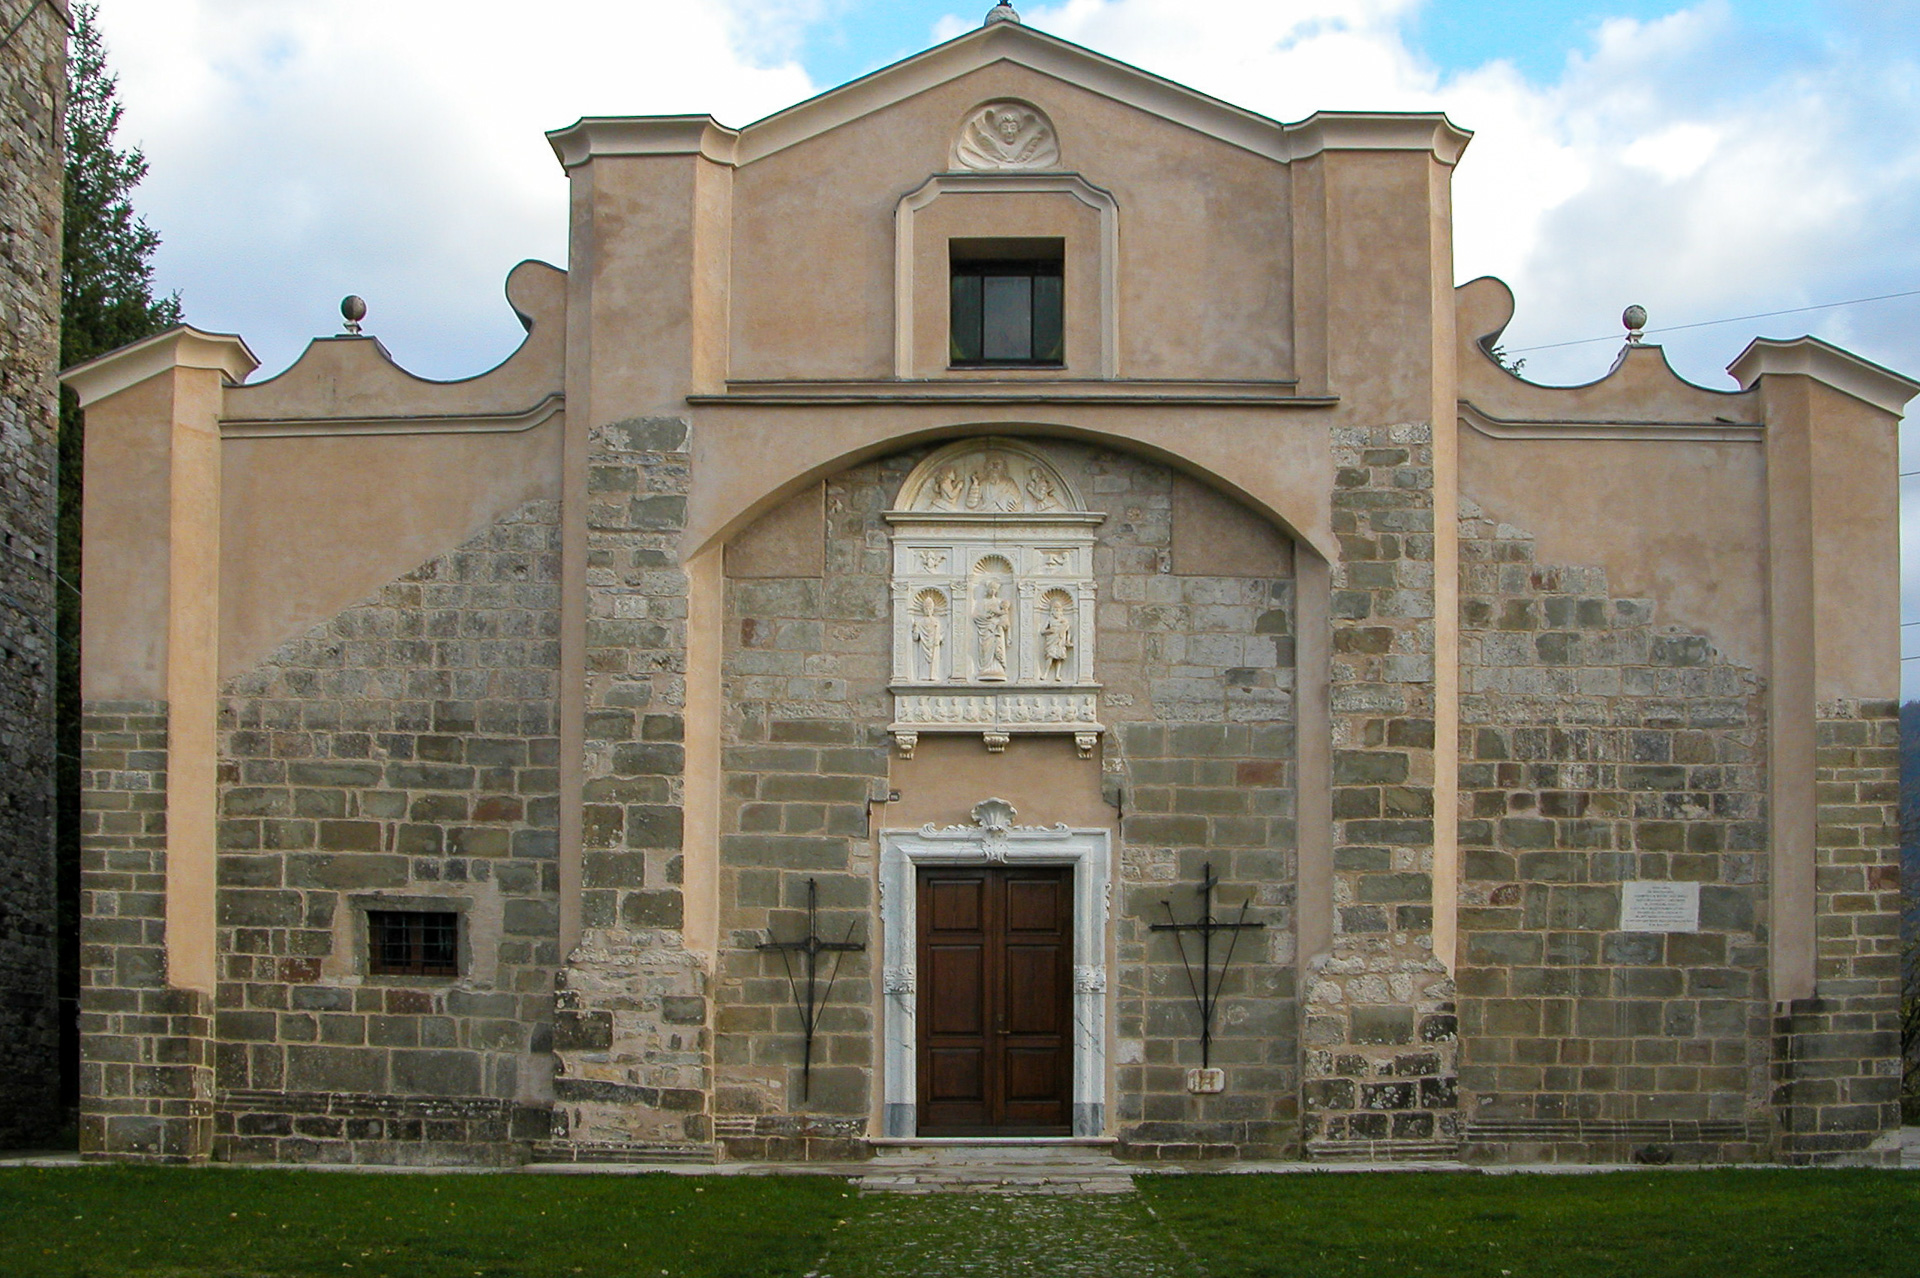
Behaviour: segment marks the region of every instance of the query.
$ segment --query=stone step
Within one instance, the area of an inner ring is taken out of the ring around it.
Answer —
[[[967,1192],[1043,1194],[1127,1193],[1133,1189],[1133,1168],[1113,1157],[1107,1142],[938,1142],[891,1143],[879,1148],[859,1179],[861,1191],[914,1193]]]

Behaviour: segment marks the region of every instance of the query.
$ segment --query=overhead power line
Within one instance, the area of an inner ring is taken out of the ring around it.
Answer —
[[[1645,334],[1665,333],[1809,312],[1881,301],[1920,296],[1920,289],[1741,316],[1645,329]],[[1517,354],[1610,341],[1617,342],[1625,340],[1619,333],[1604,336],[1511,349],[1508,354]]]

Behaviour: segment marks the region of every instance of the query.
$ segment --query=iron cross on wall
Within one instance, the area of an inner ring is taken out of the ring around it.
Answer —
[[[807,881],[807,936],[787,942],[769,940],[756,948],[780,953],[796,1009],[800,1013],[803,1038],[803,1066],[801,1102],[805,1103],[809,1097],[812,1048],[820,1013],[829,999],[844,954],[864,951],[865,945],[851,940],[855,924],[849,923],[846,938],[840,942],[826,941],[817,934],[817,881],[810,877]],[[818,989],[820,955],[829,953],[836,955],[823,991]],[[796,973],[792,958],[796,954],[804,957],[803,973]]]
[[[1201,1020],[1202,1069],[1210,1069],[1210,1053],[1213,1018],[1241,932],[1265,928],[1264,922],[1247,922],[1246,915],[1251,903],[1251,897],[1242,903],[1238,917],[1233,922],[1217,921],[1212,911],[1214,889],[1219,883],[1209,862],[1203,865],[1202,881],[1197,890],[1201,897],[1201,912],[1198,920],[1183,923],[1176,920],[1170,901],[1162,901],[1169,915],[1169,923],[1151,925],[1150,931],[1173,933]],[[1184,943],[1185,933],[1198,933],[1200,945],[1200,959],[1198,980]],[[1228,933],[1227,950],[1215,975],[1212,958],[1215,934]]]

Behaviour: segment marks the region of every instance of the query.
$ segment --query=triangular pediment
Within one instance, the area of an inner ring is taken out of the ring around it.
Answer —
[[[1175,122],[1244,149],[1276,159],[1291,158],[1286,125],[1019,23],[996,21],[748,125],[738,135],[736,162],[743,165],[1002,61],[1014,64]]]
[[[547,135],[565,168],[600,154],[699,153],[720,163],[744,166],[998,63],[1016,65],[1134,108],[1282,164],[1309,157],[1325,149],[1431,150],[1445,163],[1456,163],[1470,136],[1439,113],[1320,112],[1294,124],[1282,123],[1020,23],[994,22],[740,128],[730,128],[706,116],[640,117],[589,117]]]

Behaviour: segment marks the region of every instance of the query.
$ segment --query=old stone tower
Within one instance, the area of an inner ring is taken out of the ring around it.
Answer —
[[[0,48],[0,236],[0,511],[0,1148],[46,1137],[59,1124],[57,1022],[55,993],[54,736],[55,513],[63,181],[66,25],[65,0],[22,0],[0,11],[11,34]]]
[[[1750,344],[1725,391],[1690,386],[1636,338],[1604,381],[1568,390],[1526,384],[1488,357],[1514,302],[1497,280],[1452,283],[1450,178],[1469,137],[1439,114],[1327,114],[1281,125],[1025,27],[1002,5],[981,29],[739,130],[702,117],[589,118],[549,135],[572,192],[568,269],[526,262],[506,282],[528,340],[498,369],[456,384],[414,380],[354,325],[265,382],[241,339],[180,328],[67,373],[89,408],[86,676],[90,800],[84,1145],[106,1157],[438,1161],[848,1157],[928,1137],[1104,1140],[1132,1158],[1879,1159],[1895,1116],[1896,424],[1915,383],[1811,339]]]

